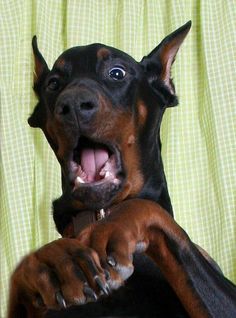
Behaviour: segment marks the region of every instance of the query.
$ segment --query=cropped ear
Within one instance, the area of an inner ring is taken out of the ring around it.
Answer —
[[[34,56],[35,63],[34,78],[34,85],[33,87],[35,92],[38,97],[40,97],[40,88],[49,71],[47,64],[39,50],[37,44],[37,39],[35,35],[32,40],[32,45]],[[44,104],[39,101],[34,110],[32,114],[28,119],[28,122],[31,127],[38,127],[42,128],[44,125],[45,117],[46,119]]]
[[[49,69],[45,60],[40,52],[38,48],[37,42],[37,38],[35,35],[32,40],[32,45],[34,57],[35,64],[34,75],[34,89],[36,94],[39,95],[40,87],[41,84],[45,78],[49,71]]]
[[[191,27],[191,20],[178,29],[163,39],[163,40],[149,55],[144,57],[140,63],[144,67],[147,74],[148,80],[154,90],[160,87],[162,94],[167,88],[170,96],[166,98],[168,102],[167,106],[174,106],[178,103],[175,94],[175,89],[173,83],[171,79],[171,67],[175,59],[177,53],[180,47],[189,31]],[[161,92],[158,92],[160,96]]]

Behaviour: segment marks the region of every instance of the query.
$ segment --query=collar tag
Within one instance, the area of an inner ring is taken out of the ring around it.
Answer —
[[[104,209],[100,209],[97,213],[97,220],[99,221],[105,218],[106,214],[105,215],[105,210]]]

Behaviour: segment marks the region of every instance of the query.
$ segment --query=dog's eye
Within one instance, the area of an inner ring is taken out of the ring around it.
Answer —
[[[125,77],[126,73],[124,69],[120,67],[113,67],[113,68],[109,70],[109,76],[114,80],[121,80]]]
[[[48,81],[47,88],[50,90],[55,91],[59,89],[60,85],[59,80],[56,78],[52,78]]]

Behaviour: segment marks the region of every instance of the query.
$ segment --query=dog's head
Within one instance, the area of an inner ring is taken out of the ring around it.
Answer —
[[[117,49],[100,44],[75,47],[67,50],[57,59],[51,71],[37,47],[36,37],[33,38],[33,49],[35,60],[35,68],[34,89],[39,101],[28,121],[31,127],[41,127],[59,162],[62,170],[63,192],[69,199],[74,207],[98,209],[106,207],[110,204],[141,193],[147,183],[152,184],[153,175],[157,174],[156,187],[163,182],[164,174],[160,157],[159,129],[162,116],[166,107],[176,105],[177,101],[174,86],[171,80],[171,66],[178,50],[190,28],[192,22],[189,22],[168,36],[147,56],[139,63],[127,54]]]

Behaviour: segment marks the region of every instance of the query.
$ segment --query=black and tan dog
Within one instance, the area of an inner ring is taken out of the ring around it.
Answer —
[[[32,39],[35,59],[35,89],[39,102],[29,120],[31,126],[41,128],[61,165],[63,196],[54,202],[54,221],[63,238],[52,242],[26,257],[17,268],[12,277],[8,318],[25,317],[199,317],[236,317],[236,287],[223,276],[213,261],[195,246],[184,231],[174,220],[161,157],[160,126],[165,107],[177,105],[177,99],[170,75],[171,67],[177,52],[191,26],[189,22],[162,40],[161,44],[138,63],[131,57],[116,49],[99,44],[70,48],[59,57],[50,71],[37,46],[36,38]]]

